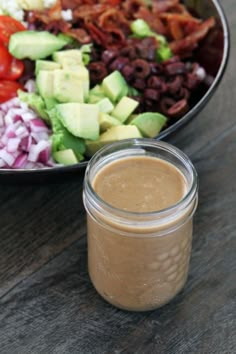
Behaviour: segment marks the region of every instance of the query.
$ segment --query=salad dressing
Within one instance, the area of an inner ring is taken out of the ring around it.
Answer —
[[[95,200],[86,191],[86,176],[84,200],[87,212],[88,242],[88,265],[91,281],[100,295],[109,302],[117,307],[132,311],[144,311],[158,308],[172,299],[184,286],[187,276],[191,250],[192,228],[192,214],[196,204],[195,198],[186,208],[182,206],[183,201],[187,196],[189,189],[189,182],[180,169],[160,156],[151,156],[143,155],[119,157],[117,155],[115,159],[109,159],[100,166],[90,170],[91,176],[91,186]]]

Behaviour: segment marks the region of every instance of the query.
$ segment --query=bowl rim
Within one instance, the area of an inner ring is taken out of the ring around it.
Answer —
[[[210,99],[217,88],[222,78],[227,66],[229,58],[230,50],[230,31],[228,22],[227,17],[223,8],[219,1],[220,0],[211,0],[216,9],[220,19],[223,30],[224,44],[222,60],[219,69],[215,78],[213,82],[209,88],[203,96],[193,108],[174,124],[166,129],[158,135],[155,139],[160,140],[170,135],[182,126],[191,120],[207,103]],[[85,160],[73,165],[67,165],[69,166],[62,165],[50,167],[46,167],[41,169],[0,169],[0,175],[31,175],[40,175],[42,176],[49,173],[52,174],[56,174],[60,172],[75,172],[82,169],[85,169],[87,165],[89,160]]]

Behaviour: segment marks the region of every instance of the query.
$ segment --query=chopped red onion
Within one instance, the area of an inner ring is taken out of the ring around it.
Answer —
[[[43,120],[38,117],[35,112],[28,107],[25,103],[20,102],[18,97],[10,100],[0,105],[0,168],[27,169],[36,169],[55,166],[55,164],[51,156],[51,149],[50,130]]]
[[[27,162],[27,157],[28,157],[26,153],[23,153],[19,155],[18,156],[15,160],[14,165],[13,163],[12,168],[17,169],[24,169]]]
[[[50,146],[50,142],[46,141],[40,141],[36,144],[32,144],[30,148],[28,157],[28,161],[35,162],[40,161],[39,159],[40,153],[49,148]]]

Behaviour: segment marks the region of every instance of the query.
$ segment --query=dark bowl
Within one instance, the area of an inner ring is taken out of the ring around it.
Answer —
[[[230,43],[229,34],[229,29],[226,17],[218,0],[183,0],[183,2],[193,13],[197,14],[204,19],[214,16],[216,20],[216,26],[207,36],[201,44],[200,48],[196,51],[196,59],[214,79],[208,88],[196,94],[195,102],[190,110],[181,118],[159,134],[157,138],[158,140],[163,139],[172,134],[177,130],[188,122],[200,112],[212,96],[220,82],[226,68],[229,56]],[[0,181],[9,183],[12,182],[18,183],[23,182],[31,183],[48,182],[62,182],[80,175],[84,172],[87,162],[85,161],[78,164],[69,166],[64,166],[34,170],[22,170],[0,169]]]

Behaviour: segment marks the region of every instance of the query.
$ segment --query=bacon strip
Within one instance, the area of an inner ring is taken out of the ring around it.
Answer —
[[[210,18],[201,24],[200,24],[197,30],[186,37],[180,40],[174,41],[170,43],[170,47],[173,53],[184,57],[184,53],[186,52],[188,53],[194,49],[195,49],[198,44],[198,42],[204,38],[209,31],[209,30],[215,26],[215,20],[214,18]]]

